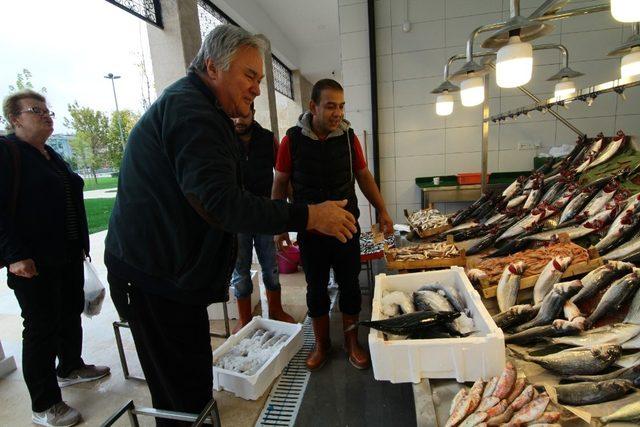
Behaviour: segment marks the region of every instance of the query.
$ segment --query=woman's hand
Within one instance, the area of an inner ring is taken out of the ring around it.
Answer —
[[[28,279],[38,275],[35,265],[34,261],[31,259],[26,259],[10,264],[9,268],[9,272],[17,276],[23,277]]]

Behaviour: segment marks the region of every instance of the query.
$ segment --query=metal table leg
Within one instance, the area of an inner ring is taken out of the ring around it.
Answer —
[[[122,338],[120,328],[130,328],[128,322],[119,321],[115,321],[113,324],[114,332],[118,351],[125,380],[126,379],[133,379],[142,381],[146,381],[146,379],[142,377],[138,377],[130,375],[127,362],[126,357],[123,346]]]

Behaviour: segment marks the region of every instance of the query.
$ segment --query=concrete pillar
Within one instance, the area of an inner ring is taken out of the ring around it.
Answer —
[[[201,39],[197,5],[197,0],[160,0],[164,29],[160,29],[147,23],[147,29],[154,79],[156,92],[159,96],[162,91],[176,80],[184,76],[188,67],[200,48]]]
[[[299,70],[293,70],[292,74],[294,97],[295,102],[299,104],[303,112],[309,110],[309,102],[311,98],[311,92],[313,85],[301,74]]]

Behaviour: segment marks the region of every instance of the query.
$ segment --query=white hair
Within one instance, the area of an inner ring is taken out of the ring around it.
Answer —
[[[217,67],[224,71],[229,69],[232,60],[236,53],[241,47],[248,46],[256,48],[262,53],[265,51],[265,42],[260,38],[237,26],[225,24],[215,28],[207,34],[196,56],[190,65],[190,69],[202,72],[206,72],[206,60],[211,59]]]

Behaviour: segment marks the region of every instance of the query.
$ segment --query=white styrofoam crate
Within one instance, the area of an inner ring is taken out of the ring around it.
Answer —
[[[479,332],[473,336],[462,338],[410,340],[385,340],[382,332],[371,329],[369,335],[369,344],[374,375],[377,380],[386,380],[396,383],[410,382],[417,383],[423,378],[454,378],[459,382],[476,380],[482,378],[486,380],[501,373],[505,364],[505,354],[504,337],[502,330],[496,326],[481,300],[480,295],[473,288],[462,267],[451,267],[450,269],[388,276],[382,273],[376,276],[374,297],[372,308],[372,320],[380,320],[386,318],[381,312],[381,300],[383,291],[394,291],[413,292],[425,284],[436,283],[455,287],[464,299]]]
[[[255,270],[251,270],[251,280],[253,284],[253,291],[251,295],[251,306],[253,311],[260,299],[260,284],[259,273]],[[234,288],[230,286],[229,293],[229,301],[226,302],[229,319],[238,319],[237,297],[235,297]],[[224,315],[222,303],[214,303],[207,307],[208,316],[210,320],[220,320],[224,319]]]
[[[213,385],[215,390],[225,390],[233,393],[238,397],[248,400],[256,400],[261,397],[274,380],[282,371],[297,352],[301,349],[303,344],[302,325],[261,318],[260,316],[256,316],[238,332],[230,337],[217,349],[212,353],[214,362],[247,336],[252,334],[256,330],[261,328],[266,330],[291,335],[279,352],[274,353],[270,358],[255,374],[251,376],[213,366]]]

